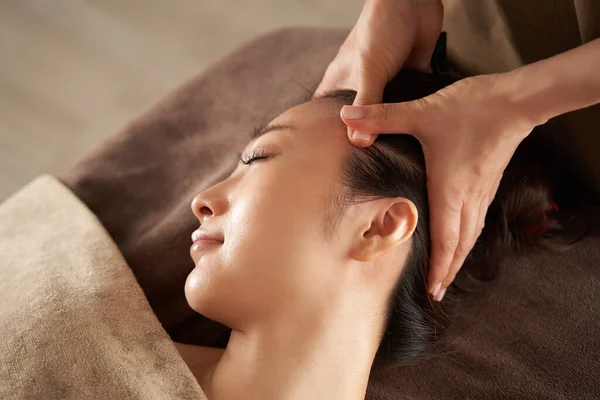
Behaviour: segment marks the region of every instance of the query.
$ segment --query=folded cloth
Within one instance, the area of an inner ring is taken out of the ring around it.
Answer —
[[[95,216],[63,185],[52,176],[41,176],[0,205],[0,399],[206,399],[197,382],[153,312],[134,276],[115,244]]]

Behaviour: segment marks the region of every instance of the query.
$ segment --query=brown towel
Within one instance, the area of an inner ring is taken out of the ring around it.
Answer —
[[[222,179],[233,169],[237,152],[246,144],[248,131],[256,124],[265,122],[291,106],[307,100],[348,32],[313,29],[291,29],[273,33],[258,39],[234,53],[197,78],[186,83],[61,177],[99,217],[122,251],[161,322],[174,339],[181,342],[213,346],[225,346],[228,332],[219,325],[208,323],[188,307],[183,292],[185,278],[194,266],[188,255],[190,234],[198,225],[190,210],[191,199],[199,191]],[[591,237],[560,256],[526,257],[507,261],[506,272],[491,289],[482,295],[473,296],[449,337],[454,338],[453,353],[415,366],[392,368],[372,377],[368,395],[370,399],[414,398],[419,399],[573,399],[594,398],[600,395],[600,378],[597,367],[600,351],[596,336],[600,330],[600,307],[597,300],[599,283],[600,241]]]

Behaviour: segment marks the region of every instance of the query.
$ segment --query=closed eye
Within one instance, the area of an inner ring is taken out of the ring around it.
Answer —
[[[254,161],[266,159],[267,159],[273,156],[270,154],[266,152],[262,149],[258,148],[259,149],[254,149],[249,155],[245,155],[239,154],[238,157],[241,164],[248,165],[252,164]]]

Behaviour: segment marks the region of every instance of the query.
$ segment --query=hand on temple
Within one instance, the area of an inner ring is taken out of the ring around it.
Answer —
[[[487,210],[497,191],[503,172],[520,142],[528,135],[538,122],[530,119],[518,110],[509,89],[511,81],[507,75],[481,75],[459,81],[427,97],[409,102],[355,107],[345,106],[341,111],[342,118],[349,127],[369,136],[369,140],[352,140],[355,145],[365,147],[373,143],[377,133],[395,133],[410,132],[420,141],[425,156],[430,217],[431,263],[427,287],[436,300],[440,300],[444,289],[450,285],[482,230]]]
[[[443,15],[443,7],[440,0],[415,1],[411,0],[367,0],[362,10],[360,17],[334,59],[329,65],[315,93],[316,98],[329,91],[337,89],[351,89],[357,91],[354,105],[380,103],[385,85],[404,67],[427,71],[438,38],[441,31]]]
[[[353,107],[344,106],[341,117],[348,127],[349,140],[356,146],[366,147],[372,144],[379,133],[410,133],[421,142],[425,156],[430,213],[431,263],[428,279],[428,290],[437,300],[441,300],[482,230],[488,207],[494,197],[504,170],[520,142],[538,125],[555,116],[600,102],[600,38],[575,49],[503,74],[476,76],[459,81],[423,99],[405,103],[381,104],[385,86],[403,67],[427,71],[442,26],[443,6],[439,0],[367,0],[357,22],[327,70],[315,93],[315,98],[335,89],[351,89],[357,92]]]
[[[547,59],[501,74],[476,76],[461,80],[425,98],[410,102],[353,107],[345,106],[340,115],[350,129],[360,132],[363,140],[350,136],[350,142],[360,147],[366,147],[373,143],[378,133],[411,133],[420,141],[425,155],[430,216],[431,264],[428,279],[428,290],[439,301],[451,283],[482,229],[488,207],[494,197],[504,170],[518,145],[535,127],[558,115],[600,103],[600,38],[579,47]]]

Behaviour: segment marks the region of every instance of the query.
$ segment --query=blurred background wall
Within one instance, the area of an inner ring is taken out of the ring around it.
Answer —
[[[114,134],[130,120],[153,104],[172,89],[245,42],[260,34],[280,27],[293,25],[343,27],[351,27],[358,17],[364,0],[0,0],[0,201],[41,173],[56,173],[69,167],[105,138]]]

